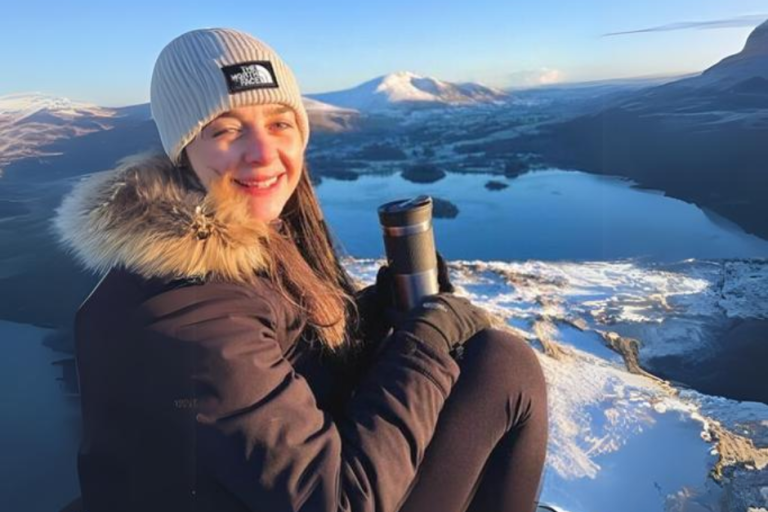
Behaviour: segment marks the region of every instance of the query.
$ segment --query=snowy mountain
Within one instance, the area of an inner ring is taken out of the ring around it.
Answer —
[[[37,114],[46,113],[62,119],[71,120],[85,116],[94,116],[109,117],[113,114],[113,110],[86,103],[72,101],[66,98],[57,97],[39,93],[30,93],[28,94],[13,94],[0,97],[0,113],[3,117],[3,122],[18,122]]]
[[[58,140],[77,137],[93,132],[110,129],[114,126],[114,118],[119,115],[117,110],[38,93],[0,96],[0,171],[11,162],[28,157],[51,155],[56,153],[43,150],[41,148]]]
[[[355,128],[360,117],[360,113],[356,110],[339,107],[303,96],[302,100],[307,113],[312,130],[323,132],[331,132],[335,133],[349,131]]]
[[[487,87],[476,83],[453,83],[419,75],[407,71],[394,73],[376,78],[350,89],[319,94],[308,95],[312,98],[335,105],[365,111],[378,111],[391,109],[395,107],[441,106],[468,105],[502,101],[508,98],[509,94],[499,89]]]

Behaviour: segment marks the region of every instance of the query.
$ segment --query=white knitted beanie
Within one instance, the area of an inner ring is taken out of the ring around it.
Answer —
[[[294,111],[305,148],[309,138],[309,123],[296,80],[290,69],[270,47],[246,33],[230,29],[215,28],[196,30],[183,34],[172,41],[163,49],[156,61],[151,82],[151,112],[157,126],[165,152],[173,162],[178,164],[182,150],[200,131],[205,125],[223,113],[242,106],[273,103],[286,105]]]

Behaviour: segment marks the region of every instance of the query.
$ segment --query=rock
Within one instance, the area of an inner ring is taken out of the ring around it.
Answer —
[[[485,188],[491,191],[495,191],[504,190],[502,189],[508,188],[509,185],[500,181],[490,180],[485,184]]]
[[[381,144],[372,144],[365,147],[358,153],[357,158],[362,160],[371,161],[405,160],[407,156],[403,150],[395,146],[383,143]]]
[[[504,168],[504,175],[509,178],[514,178],[519,176],[525,173],[529,170],[528,165],[524,163],[517,159],[513,159],[506,162]]]
[[[433,197],[433,218],[443,218],[452,219],[457,217],[459,213],[458,207],[449,201],[444,199],[438,198]]]
[[[401,172],[401,176],[408,181],[413,183],[424,184],[434,183],[446,177],[446,172],[431,164],[420,164],[408,168]]]

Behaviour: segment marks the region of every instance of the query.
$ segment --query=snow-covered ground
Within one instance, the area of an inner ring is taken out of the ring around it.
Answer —
[[[537,347],[548,383],[550,418],[549,450],[541,500],[572,512],[639,511],[743,510],[768,506],[768,404],[736,401],[683,389],[651,375],[637,366],[637,356],[642,363],[648,353],[683,352],[696,359],[712,340],[695,335],[717,317],[765,319],[768,314],[768,261],[688,261],[665,266],[628,261],[581,263],[527,261],[514,263],[470,261],[452,263],[452,279],[462,293],[497,315],[512,330]],[[372,281],[380,261],[356,260],[348,262],[352,273],[364,282]],[[633,325],[644,336],[633,340],[624,336],[617,328]],[[679,325],[687,325],[688,338],[681,335]]]

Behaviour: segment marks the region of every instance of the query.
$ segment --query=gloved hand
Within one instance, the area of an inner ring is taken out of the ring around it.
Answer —
[[[453,353],[454,357],[461,358],[461,347],[468,339],[481,330],[490,327],[490,318],[485,311],[473,305],[468,299],[448,293],[441,293],[433,296],[425,297],[419,305],[408,313],[403,323],[397,327],[395,335],[405,335],[426,344],[439,351]]]
[[[398,311],[395,305],[394,281],[388,265],[383,265],[378,271],[375,284],[367,287],[358,292],[356,296],[356,301],[360,318],[360,330],[363,337],[370,340],[379,340],[386,336],[392,327],[400,323],[406,315]],[[447,264],[441,254],[437,252],[437,263],[439,292],[453,293],[455,289],[450,280]]]

